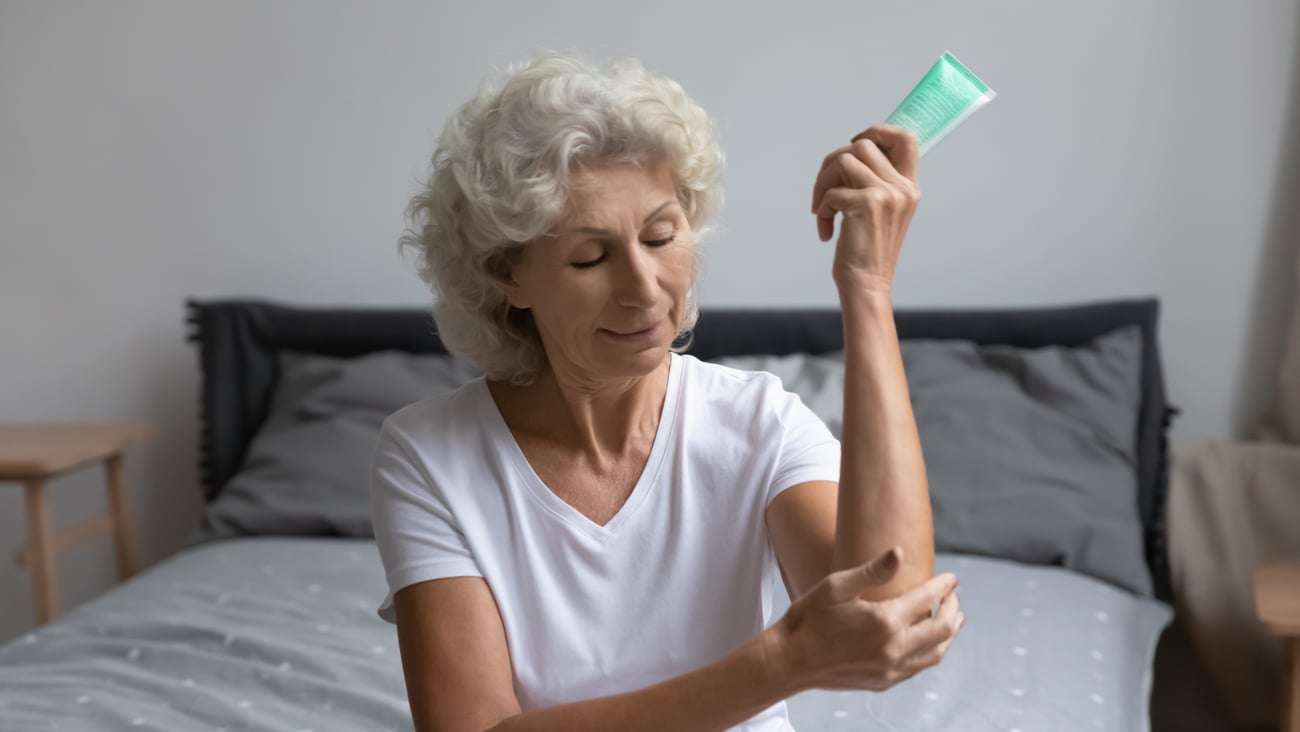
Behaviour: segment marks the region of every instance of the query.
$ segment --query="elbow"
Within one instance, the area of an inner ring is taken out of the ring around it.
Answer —
[[[925,583],[935,576],[933,556],[925,559],[917,558],[912,561],[905,561],[888,581],[875,586],[869,587],[859,595],[861,599],[872,602],[879,602],[895,598]]]
[[[448,725],[426,720],[415,720],[414,732],[516,732],[517,728],[516,722],[521,715],[515,714],[487,723],[482,722]]]
[[[484,727],[476,729],[475,732],[514,732],[517,728],[517,723],[523,714],[513,714],[502,718]]]

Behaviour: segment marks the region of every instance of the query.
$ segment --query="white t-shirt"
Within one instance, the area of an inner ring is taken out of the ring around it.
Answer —
[[[371,505],[375,532],[390,591],[377,612],[393,623],[392,593],[418,582],[456,576],[482,576],[490,587],[503,620],[513,667],[515,693],[524,711],[640,689],[716,662],[754,637],[770,621],[772,588],[781,585],[778,566],[766,533],[765,508],[774,497],[788,487],[812,480],[838,481],[841,448],[824,424],[772,374],[742,371],[673,354],[662,414],[645,469],[624,505],[606,525],[596,524],[550,491],[526,461],[481,377],[452,392],[409,405],[385,419],[371,467]],[[746,732],[791,731],[782,701],[732,730]]]

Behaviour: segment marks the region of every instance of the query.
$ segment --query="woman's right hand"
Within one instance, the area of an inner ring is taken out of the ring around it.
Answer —
[[[951,574],[941,574],[895,598],[874,603],[858,597],[868,587],[888,583],[901,564],[901,548],[897,547],[867,564],[829,574],[791,606],[783,618],[771,627],[787,672],[799,688],[883,691],[940,662],[964,623],[956,592],[957,578]],[[939,610],[931,618],[931,608],[939,603]]]

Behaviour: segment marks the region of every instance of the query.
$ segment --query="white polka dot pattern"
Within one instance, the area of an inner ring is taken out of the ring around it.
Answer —
[[[93,720],[116,719],[116,726],[160,730],[403,730],[411,730],[394,629],[374,615],[386,589],[373,544],[349,540],[232,540],[187,551],[49,626],[0,647],[0,729],[7,729],[6,714],[48,719],[69,729],[98,729]],[[962,582],[961,605],[970,620],[943,663],[883,693],[807,692],[788,700],[792,725],[799,732],[843,732],[876,729],[958,732],[1137,730],[1146,711],[1142,680],[1168,609],[1057,568],[1032,567],[979,557],[939,555],[937,570],[957,572]],[[774,597],[774,621],[789,603],[780,591]]]
[[[959,732],[1068,732],[1101,730],[1146,730],[1147,702],[1144,683],[1158,637],[1170,615],[1167,606],[1110,589],[1096,580],[1058,568],[1036,567],[980,557],[938,555],[935,570],[956,572],[961,582],[961,608],[970,619],[942,663],[883,693],[806,692],[788,700],[793,727],[800,732],[846,732],[866,729]],[[773,620],[789,606],[778,587]]]
[[[71,612],[57,622],[0,647],[0,729],[127,729],[267,732],[272,731],[411,730],[403,683],[394,629],[374,614],[387,586],[372,542],[330,539],[226,541],[189,550]],[[48,727],[11,723],[9,718],[50,720]]]

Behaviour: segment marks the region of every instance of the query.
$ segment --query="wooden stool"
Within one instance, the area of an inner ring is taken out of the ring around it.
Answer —
[[[117,568],[119,581],[135,574],[133,550],[129,528],[122,452],[127,445],[151,437],[154,431],[150,425],[135,423],[53,423],[49,424],[0,424],[0,482],[20,482],[24,484],[27,521],[27,544],[18,551],[14,562],[31,567],[34,592],[35,617],[38,625],[47,623],[57,615],[57,587],[55,561],[57,555],[102,534],[112,534],[115,542]],[[45,484],[52,478],[90,466],[100,461],[105,465],[109,506],[107,512],[57,532],[52,528]]]
[[[1258,618],[1269,632],[1284,639],[1282,710],[1279,729],[1283,732],[1300,732],[1300,559],[1294,561],[1269,563],[1256,567],[1254,575],[1255,601]]]

